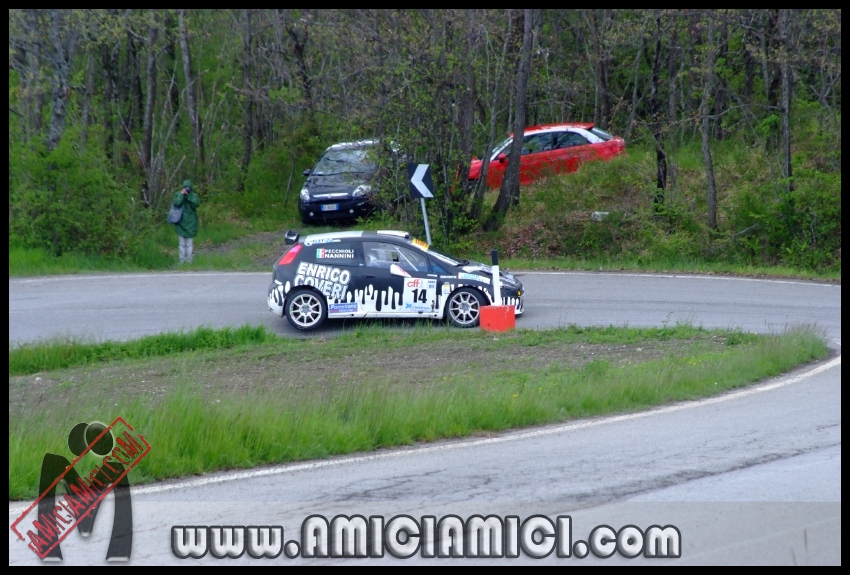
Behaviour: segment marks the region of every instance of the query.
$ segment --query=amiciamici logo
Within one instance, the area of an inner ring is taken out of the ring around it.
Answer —
[[[132,549],[132,507],[128,474],[150,451],[150,446],[142,435],[136,432],[123,418],[119,417],[109,425],[98,422],[77,424],[68,435],[68,447],[76,457],[71,463],[65,456],[45,453],[40,474],[38,498],[10,527],[38,556],[47,561],[61,561],[63,557],[60,544],[76,527],[84,538],[91,534],[100,503],[108,493],[114,491],[115,509],[112,533],[105,560],[129,560]],[[57,498],[56,489],[61,482],[66,493]]]

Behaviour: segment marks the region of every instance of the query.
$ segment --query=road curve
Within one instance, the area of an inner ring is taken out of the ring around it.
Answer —
[[[676,525],[682,536],[680,559],[561,558],[551,554],[543,563],[841,564],[841,351],[834,352],[832,359],[746,390],[703,401],[666,406],[650,412],[601,418],[490,436],[228,474],[134,488],[134,543],[131,564],[182,563],[170,551],[171,525],[282,525],[286,540],[300,539],[300,522],[312,514],[334,515],[460,515],[571,516],[573,542],[587,539],[594,526],[605,524],[614,528]],[[572,323],[654,325],[683,320],[706,326],[736,326],[763,333],[796,322],[818,323],[840,350],[840,286],[803,282],[641,274],[525,273],[522,279],[530,296],[520,327],[548,327]],[[292,333],[286,324],[264,310],[264,288],[269,274],[153,274],[104,278],[52,278],[10,281],[10,341],[27,341],[67,333],[98,338],[133,337],[162,330],[199,325],[263,323],[286,335]],[[103,564],[111,526],[100,518],[88,542],[73,533],[63,545],[66,564]],[[39,563],[38,558],[10,532],[10,565]],[[517,559],[457,559],[452,562],[536,563],[524,555]],[[339,563],[342,559],[287,559],[283,556],[266,562]],[[10,503],[10,524],[24,506]],[[387,557],[356,562],[388,563],[397,560]],[[112,516],[110,497],[100,517]],[[434,562],[416,555],[405,563]],[[209,554],[197,562],[218,562]],[[259,562],[245,555],[235,562]]]
[[[656,326],[685,320],[706,327],[738,327],[757,332],[777,330],[790,323],[815,323],[823,327],[831,339],[840,343],[840,285],[790,280],[761,280],[721,276],[564,272],[518,272],[526,290],[526,310],[517,327],[549,328],[570,324]],[[220,327],[229,325],[262,324],[283,335],[297,335],[286,321],[271,315],[266,306],[266,292],[271,273],[202,273],[125,274],[9,279],[9,337],[12,344],[66,335],[91,339],[131,339],[155,333],[205,325]],[[325,334],[341,329],[343,322],[328,322],[321,330]]]

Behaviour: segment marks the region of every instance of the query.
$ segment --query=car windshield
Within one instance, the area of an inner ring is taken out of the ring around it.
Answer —
[[[511,144],[513,138],[510,136],[504,140],[494,147],[494,151],[491,157],[491,161],[494,161],[498,156],[501,153]]]
[[[311,175],[334,175],[352,173],[368,173],[373,172],[377,169],[377,165],[371,160],[368,148],[357,148],[353,149],[331,149],[326,151],[320,158],[311,172]]]
[[[448,265],[452,266],[456,266],[461,265],[460,261],[448,256],[441,253],[437,252],[432,249],[429,249],[428,253],[433,256],[440,261]]]

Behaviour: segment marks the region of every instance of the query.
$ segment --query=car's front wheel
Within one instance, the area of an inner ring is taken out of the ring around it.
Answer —
[[[461,288],[451,294],[446,305],[446,317],[452,325],[462,328],[470,328],[478,325],[480,317],[480,310],[483,304],[483,299],[475,289],[469,288]]]
[[[314,291],[304,288],[293,290],[287,298],[285,306],[285,315],[292,326],[299,330],[308,331],[316,328],[322,324],[327,317],[327,307],[323,297]]]

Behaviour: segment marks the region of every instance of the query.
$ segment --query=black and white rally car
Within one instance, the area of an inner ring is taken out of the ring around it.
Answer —
[[[482,306],[493,305],[493,278],[491,266],[445,255],[430,249],[428,244],[402,231],[347,231],[310,235],[302,238],[290,230],[285,238],[289,248],[274,266],[272,281],[268,291],[268,304],[271,311],[281,317],[285,315],[291,325],[300,330],[312,330],[329,318],[412,318],[416,317],[444,319],[459,327],[473,327],[479,325],[479,313]],[[501,304],[513,306],[517,317],[523,313],[523,285],[511,274],[500,270]]]

